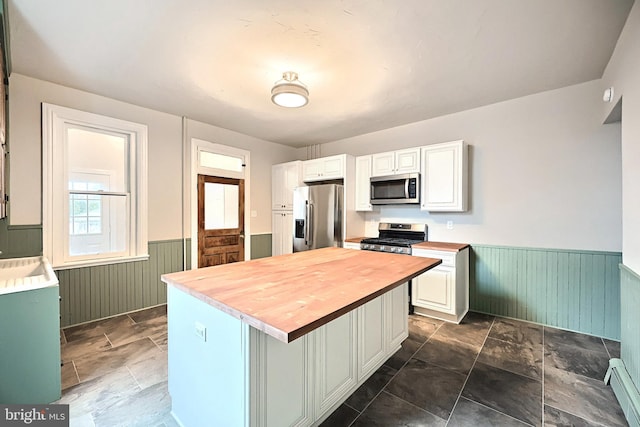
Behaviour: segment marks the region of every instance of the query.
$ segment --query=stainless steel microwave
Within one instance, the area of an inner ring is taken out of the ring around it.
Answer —
[[[420,175],[417,173],[410,173],[379,177],[371,177],[370,182],[371,186],[370,199],[372,205],[397,204],[420,204],[420,193],[419,189]]]

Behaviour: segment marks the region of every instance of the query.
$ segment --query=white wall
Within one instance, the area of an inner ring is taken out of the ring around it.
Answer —
[[[181,238],[183,234],[182,219],[182,152],[182,118],[168,114],[13,73],[10,79],[10,212],[10,225],[41,224],[41,103],[45,102],[148,125],[149,133],[148,157],[149,161],[149,241]],[[194,121],[188,121],[189,136],[249,150],[252,158],[251,179],[253,183],[251,193],[251,209],[257,211],[257,217],[251,219],[251,233],[271,232],[270,208],[271,164],[292,160],[297,152],[292,148],[272,143]],[[185,231],[189,229],[188,220]]]
[[[380,220],[427,222],[430,228],[430,240],[438,240],[528,247],[621,251],[621,150],[619,125],[602,125],[602,95],[600,81],[587,83],[525,97],[369,134],[321,145],[322,156],[344,152],[359,155],[462,139],[470,144],[470,181],[471,207],[470,212],[430,214],[411,207],[392,208],[386,207],[368,215],[368,234],[376,235],[375,224]],[[454,221],[454,230],[445,229],[448,220]],[[298,153],[303,159],[307,151],[301,148]]]
[[[623,224],[623,263],[636,272],[640,274],[640,120],[640,2],[635,2],[616,46],[615,50],[603,76],[601,89],[613,86],[616,94],[616,101],[622,97],[622,187],[623,208],[622,212]],[[610,110],[616,102],[605,105],[603,117],[607,116]]]

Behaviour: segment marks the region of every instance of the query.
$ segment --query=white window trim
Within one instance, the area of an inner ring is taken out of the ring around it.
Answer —
[[[43,253],[57,270],[80,267],[128,262],[148,259],[148,199],[147,193],[148,159],[147,155],[148,129],[146,125],[131,122],[51,104],[42,103],[42,160],[43,186],[42,190],[43,200]],[[54,175],[58,169],[54,168],[54,137],[60,135],[66,123],[127,134],[130,136],[130,142],[136,146],[131,152],[130,162],[135,165],[135,174],[130,174],[130,183],[133,195],[135,189],[135,203],[132,199],[130,225],[135,228],[135,234],[131,232],[130,253],[126,256],[105,256],[97,258],[65,262],[63,242],[55,241],[54,228],[63,225],[55,223],[54,199],[65,189],[54,189]]]

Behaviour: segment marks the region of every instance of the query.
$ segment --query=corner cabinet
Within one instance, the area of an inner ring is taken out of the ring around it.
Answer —
[[[468,148],[465,142],[463,140],[431,145],[422,147],[421,210],[449,212],[463,212],[467,210],[468,174]]]
[[[442,259],[442,263],[412,280],[412,303],[415,313],[437,318],[452,322],[459,323],[468,311],[469,307],[469,247],[458,251],[441,251],[437,250],[413,249],[412,255],[416,256]]]
[[[355,207],[356,211],[373,211],[370,199],[371,186],[370,183],[372,162],[372,158],[371,154],[366,156],[362,156],[356,157],[355,170],[356,177],[355,180],[355,194],[356,202]]]
[[[302,174],[304,182],[321,181],[339,179],[343,179],[345,174],[346,156],[345,154],[332,156],[309,160],[302,162]]]
[[[408,149],[374,154],[372,156],[372,165],[371,176],[383,176],[407,173],[416,173],[420,171],[420,158],[421,154],[420,147]]]

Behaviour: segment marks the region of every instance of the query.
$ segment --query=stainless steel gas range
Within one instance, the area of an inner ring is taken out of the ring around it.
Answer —
[[[428,235],[428,228],[426,224],[384,223],[379,223],[379,236],[376,238],[367,238],[362,240],[359,249],[404,254],[411,255],[411,245],[425,241],[427,241]]]
[[[387,252],[391,253],[411,255],[412,251],[411,245],[426,241],[428,238],[428,228],[426,224],[387,223],[379,223],[379,236],[376,238],[367,238],[362,240],[360,244],[360,249],[365,250]],[[413,314],[414,308],[412,304],[411,285],[411,281],[409,281],[408,286],[409,305],[408,310],[408,314]]]

